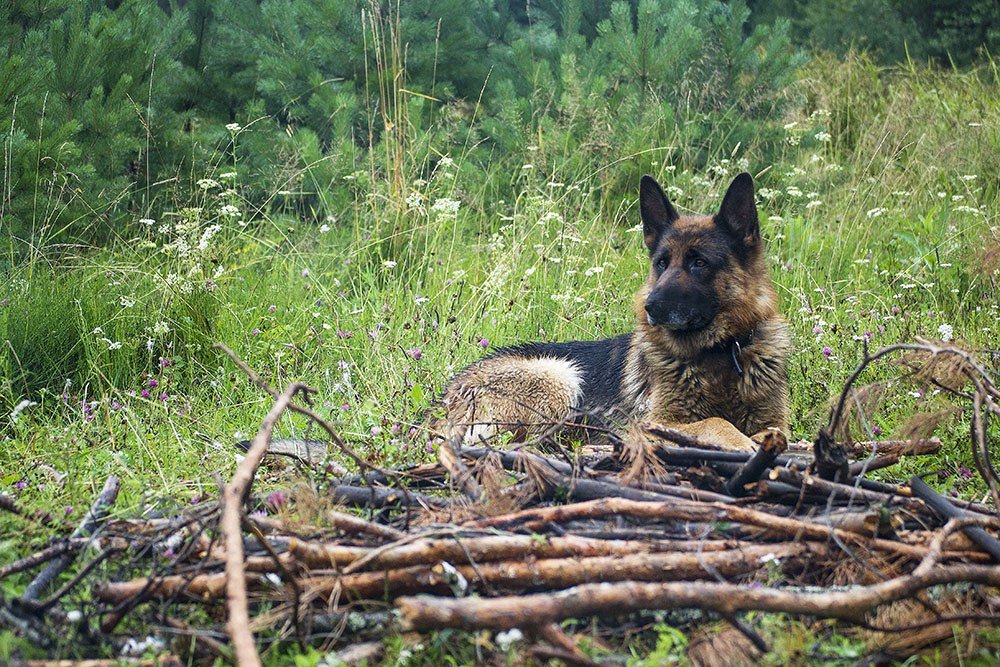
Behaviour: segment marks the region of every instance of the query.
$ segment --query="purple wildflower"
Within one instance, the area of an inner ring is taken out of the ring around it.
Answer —
[[[490,343],[490,341],[486,338],[484,337],[479,339],[478,344],[480,347],[485,348],[489,347]]]
[[[150,397],[150,393],[148,389],[143,389],[140,394],[141,398],[147,399]]]
[[[406,351],[407,355],[416,360],[420,360],[423,355],[421,348],[414,348]]]
[[[154,379],[150,378],[148,382],[148,387],[150,388],[154,388],[158,386],[158,382]]]
[[[972,471],[964,465],[960,465],[958,472],[961,477],[965,479],[972,479],[973,475]]]
[[[821,351],[824,357],[829,358],[832,356],[833,352],[832,348],[828,346],[824,346]]]
[[[286,494],[281,491],[274,491],[266,499],[267,504],[274,509],[277,509],[284,505],[288,499]]]

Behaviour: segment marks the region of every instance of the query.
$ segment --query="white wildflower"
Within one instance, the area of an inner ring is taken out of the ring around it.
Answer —
[[[954,334],[954,330],[952,326],[948,324],[941,324],[937,330],[941,340],[944,342],[950,342],[953,338]]]
[[[878,207],[870,209],[866,212],[867,218],[871,219],[880,217],[887,212],[887,208]]]
[[[320,226],[319,231],[321,234],[325,234],[331,230],[330,226],[326,224],[324,224]]]
[[[219,214],[226,217],[239,217],[241,213],[240,209],[234,205],[226,204],[220,208]]]
[[[830,133],[822,131],[815,134],[815,138],[819,141],[824,142],[830,141],[832,137]]]
[[[430,210],[441,218],[452,219],[456,217],[461,205],[460,201],[449,198],[440,198],[435,200]]]
[[[584,275],[588,277],[592,276],[599,273],[603,272],[605,267],[603,266],[594,266],[589,268],[584,271]]]
[[[397,262],[392,260],[386,260],[383,262],[383,266],[388,269],[391,269],[396,267],[397,266]]]
[[[198,187],[204,190],[221,187],[219,183],[213,179],[207,178],[202,178],[197,181]]]
[[[415,191],[411,191],[408,195],[405,200],[405,202],[410,209],[418,209],[422,206],[423,197],[422,193]]]
[[[239,132],[242,128],[241,124],[235,123],[229,123],[224,127],[231,132]]]
[[[501,632],[496,635],[496,643],[499,649],[504,652],[508,651],[513,645],[523,640],[523,633],[516,628],[510,630]]]
[[[147,218],[143,218],[138,220],[139,223],[144,225],[148,227],[150,227],[155,224],[156,220],[155,219]]]
[[[167,322],[162,320],[157,322],[153,325],[152,330],[153,334],[159,336],[165,335],[170,332],[170,328]]]

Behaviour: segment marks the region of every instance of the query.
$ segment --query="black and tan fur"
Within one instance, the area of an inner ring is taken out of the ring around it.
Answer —
[[[444,418],[431,420],[430,427],[441,436],[457,435],[468,441],[510,430],[519,439],[538,432],[542,425],[576,420],[585,415],[622,416],[629,420],[647,420],[684,427],[688,432],[741,448],[751,443],[747,438],[769,428],[787,429],[787,384],[784,366],[790,345],[788,326],[777,311],[777,299],[765,265],[751,177],[744,172],[732,182],[716,215],[680,216],[653,177],[643,177],[639,191],[644,241],[650,255],[650,275],[635,297],[636,330],[607,340],[525,344],[503,349],[465,368],[449,383],[442,400]]]

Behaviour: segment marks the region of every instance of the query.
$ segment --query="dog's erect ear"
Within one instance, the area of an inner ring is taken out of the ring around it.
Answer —
[[[643,238],[648,249],[652,252],[663,232],[678,219],[679,215],[655,179],[650,176],[646,175],[641,178],[640,189],[640,212],[643,225]]]
[[[724,197],[716,220],[747,245],[754,245],[760,240],[760,231],[757,212],[755,203],[753,179],[747,172],[738,175],[731,184]]]

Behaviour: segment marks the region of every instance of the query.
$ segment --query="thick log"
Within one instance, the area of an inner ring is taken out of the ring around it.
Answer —
[[[446,628],[506,630],[513,628],[529,628],[566,619],[599,615],[603,618],[644,610],[692,608],[713,611],[726,615],[753,610],[777,613],[791,613],[861,622],[869,612],[884,604],[908,598],[929,587],[951,583],[964,582],[1000,586],[1000,567],[962,564],[933,568],[920,575],[903,575],[874,585],[857,587],[850,590],[817,593],[773,588],[758,588],[728,583],[706,582],[643,583],[635,582],[588,584],[553,593],[491,598],[402,597],[396,601],[404,630],[426,631]]]

